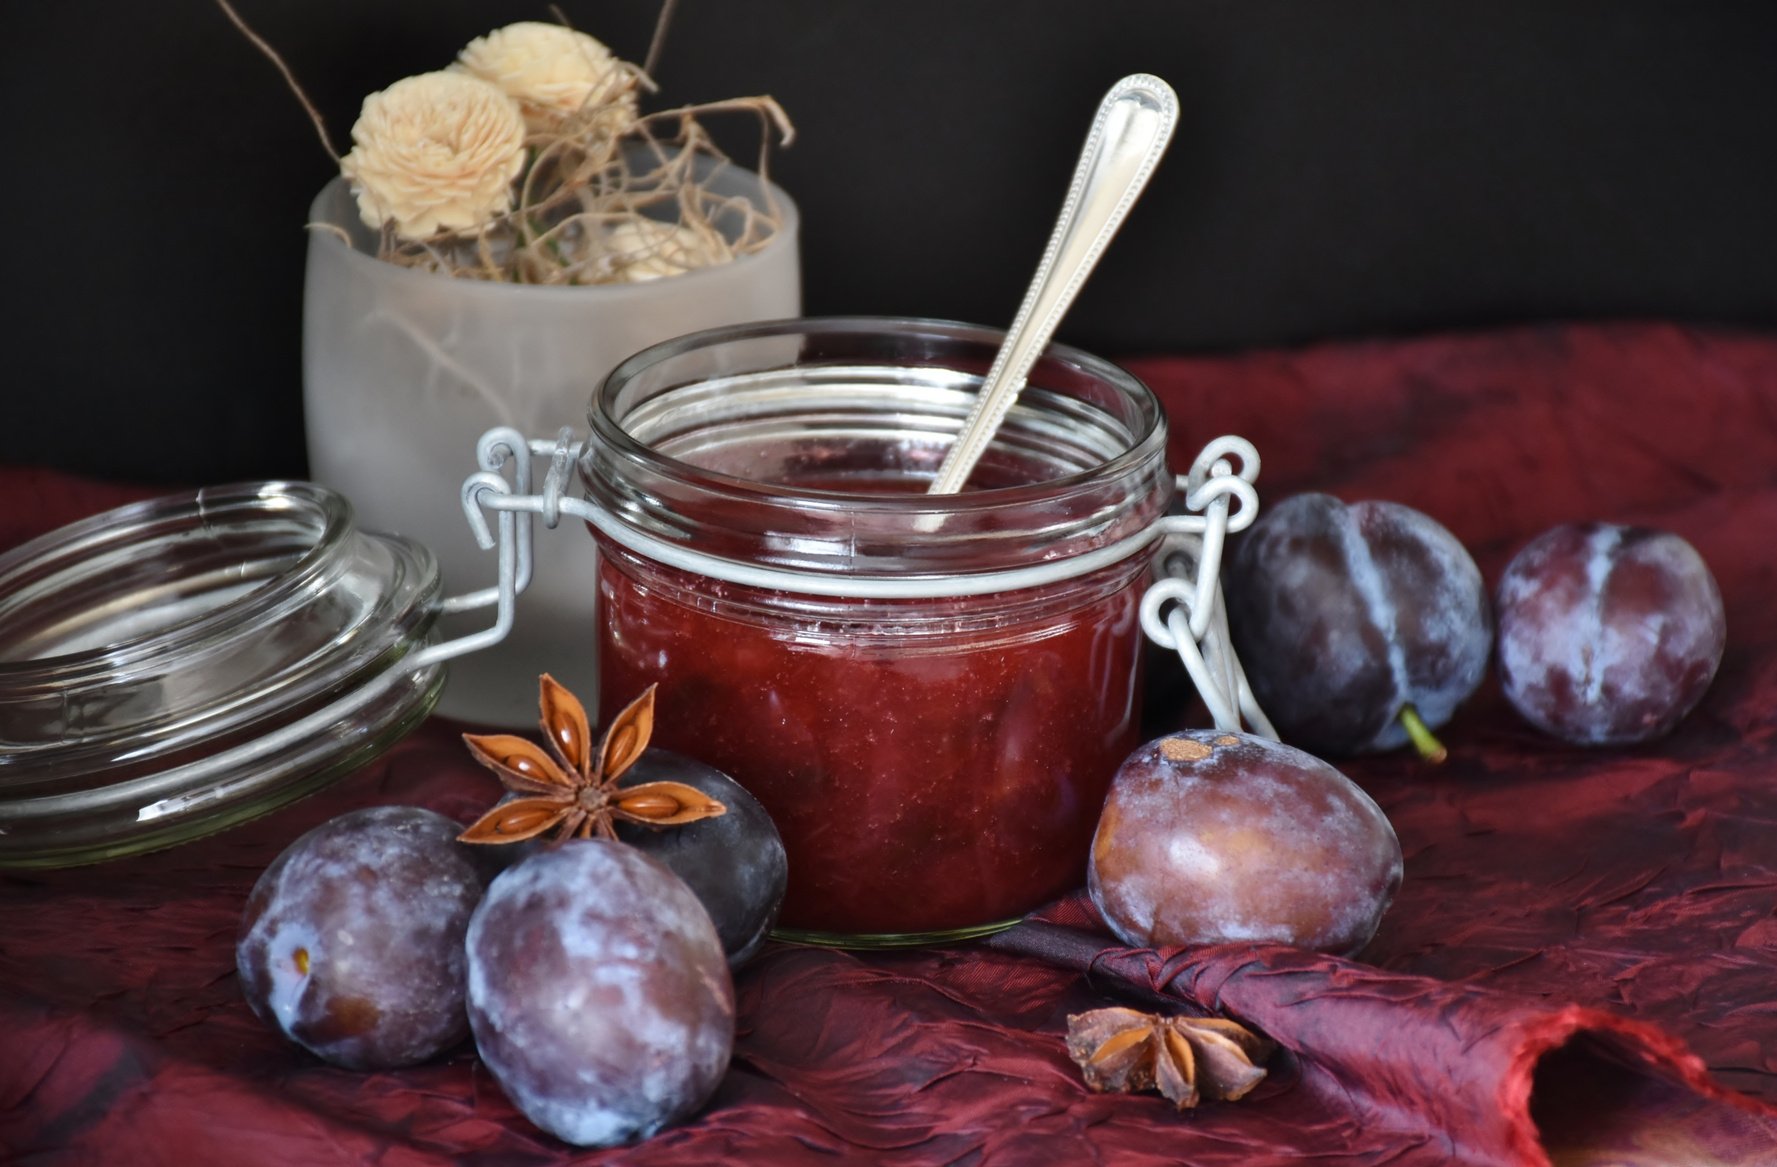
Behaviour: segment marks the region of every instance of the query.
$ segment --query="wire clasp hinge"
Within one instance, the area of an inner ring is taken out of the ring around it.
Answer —
[[[1260,502],[1254,484],[1261,468],[1258,452],[1249,441],[1229,434],[1208,443],[1176,485],[1187,513],[1163,518],[1158,524],[1165,536],[1155,559],[1158,578],[1145,593],[1140,610],[1142,628],[1151,641],[1178,655],[1218,729],[1234,731],[1245,729],[1275,739],[1277,732],[1255,700],[1232,643],[1220,576],[1226,537],[1247,528],[1257,517]]]
[[[566,483],[582,448],[573,441],[572,429],[562,428],[554,442],[530,440],[513,427],[498,427],[483,433],[476,446],[479,471],[466,478],[461,487],[461,503],[474,538],[483,550],[496,550],[496,582],[492,587],[445,598],[438,605],[439,614],[456,614],[493,606],[496,615],[491,627],[422,649],[408,658],[407,669],[416,670],[497,644],[511,633],[518,596],[530,586],[534,568],[532,514],[540,514],[548,528],[558,525]],[[542,495],[532,495],[533,457],[545,455],[551,458]]]

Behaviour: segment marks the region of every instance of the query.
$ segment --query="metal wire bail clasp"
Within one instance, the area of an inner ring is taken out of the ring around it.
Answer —
[[[511,633],[518,595],[530,585],[534,567],[532,525],[527,511],[543,511],[549,525],[554,526],[553,509],[531,494],[533,445],[548,445],[532,442],[514,428],[500,427],[486,431],[477,442],[477,462],[481,469],[464,480],[459,496],[468,523],[480,548],[496,551],[496,583],[488,588],[445,598],[438,602],[439,614],[456,614],[492,606],[496,609],[494,623],[486,629],[427,647],[407,658],[405,671],[415,671],[498,644]],[[561,451],[571,440],[571,431],[564,428],[557,440],[554,461],[547,479],[558,498],[566,477]],[[511,480],[502,472],[510,467]]]
[[[495,605],[496,623],[487,630],[437,646],[453,657],[496,644],[510,632],[517,596],[531,584],[534,566],[532,515],[541,515],[545,526],[553,530],[560,520],[568,480],[582,449],[569,426],[561,428],[553,441],[529,439],[513,427],[496,427],[485,432],[476,444],[480,471],[465,478],[460,497],[472,533],[483,550],[497,550],[497,582],[493,587],[443,600],[440,611],[457,612]],[[532,459],[547,455],[550,464],[540,493],[532,494]],[[513,474],[509,481],[504,472],[509,466]],[[495,516],[490,528],[487,512]]]
[[[1260,469],[1259,453],[1249,441],[1231,434],[1214,439],[1201,450],[1189,471],[1176,480],[1187,514],[1166,517],[1158,522],[1164,536],[1156,563],[1160,576],[1145,593],[1140,610],[1143,632],[1159,646],[1177,652],[1218,729],[1237,731],[1246,728],[1275,740],[1277,732],[1255,700],[1233,646],[1219,575],[1227,535],[1246,529],[1257,517],[1259,505],[1255,483]]]

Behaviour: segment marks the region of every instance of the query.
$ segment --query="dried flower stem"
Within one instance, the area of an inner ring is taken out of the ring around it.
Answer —
[[[647,54],[643,66],[643,72],[652,78],[654,74],[665,46],[666,36],[677,6],[677,0],[664,0],[658,16]]]
[[[607,245],[607,230],[642,217],[679,225],[686,234],[677,237],[678,246],[691,249],[697,267],[757,251],[769,242],[781,222],[781,213],[771,201],[768,164],[773,135],[787,142],[795,135],[787,114],[774,99],[761,95],[687,106],[637,116],[618,134],[596,131],[597,109],[553,131],[534,132],[526,141],[532,157],[520,181],[514,209],[475,235],[440,235],[422,242],[384,235],[378,256],[393,263],[463,278],[555,285],[605,283],[621,277],[620,268],[652,259],[652,253],[614,253]],[[765,186],[765,204],[709,191],[709,177],[730,163],[699,119],[703,114],[749,112],[758,116],[763,131],[757,172]]]
[[[329,138],[323,118],[281,56],[244,21],[230,0],[215,0],[228,19],[280,72],[314,124],[322,144],[350,182],[365,222],[378,229],[377,258],[417,270],[492,282],[573,285],[653,279],[723,262],[762,249],[783,225],[769,182],[769,155],[774,136],[787,146],[795,132],[783,108],[769,96],[744,97],[640,114],[636,93],[655,89],[645,69],[617,59],[594,38],[572,31],[559,11],[560,28],[520,22],[476,39],[449,69],[405,79],[370,97],[354,131],[354,150],[342,157]],[[709,185],[731,162],[698,120],[704,115],[745,111],[758,116],[762,131],[756,170],[764,195],[759,199],[718,194]],[[415,134],[462,138],[446,167],[407,148]],[[676,4],[665,0],[647,63],[655,64]],[[494,87],[502,95],[494,103],[455,91],[469,84]],[[430,119],[439,119],[453,134],[433,134]]]
[[[323,117],[297,81],[293,72],[278,52],[248,25],[228,0],[215,0],[219,7],[240,32],[274,64],[311,119],[322,146],[335,163],[339,163],[341,156],[331,141]]]

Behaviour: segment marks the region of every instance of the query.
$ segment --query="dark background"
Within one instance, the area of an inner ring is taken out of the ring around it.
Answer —
[[[788,106],[801,134],[774,172],[802,205],[806,311],[906,313],[1002,324],[1010,319],[1046,238],[1096,99],[1122,73],[1154,71],[1178,89],[1186,112],[1168,158],[1060,333],[1104,355],[1201,352],[1548,319],[1659,317],[1771,330],[1777,318],[1777,5],[1603,0],[1585,3],[1062,0],[684,0],[657,73],[665,105],[768,92]],[[119,478],[188,483],[303,473],[299,345],[305,209],[333,167],[277,73],[206,0],[11,5],[0,82],[12,142],[0,195],[8,279],[0,459]],[[511,20],[552,18],[545,3],[476,0],[238,0],[241,13],[284,53],[344,150],[362,96],[408,74],[443,66],[467,40]],[[565,16],[634,61],[644,57],[658,8],[654,0],[565,0]],[[733,154],[747,158],[757,131],[740,118],[716,127]]]

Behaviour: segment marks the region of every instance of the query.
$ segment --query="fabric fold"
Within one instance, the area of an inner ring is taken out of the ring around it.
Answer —
[[[1357,962],[1279,945],[1220,945],[1174,952],[1107,946],[1103,934],[1034,918],[986,941],[991,947],[1082,972],[1099,988],[1128,993],[1154,1003],[1226,1015],[1269,1036],[1297,1062],[1294,1088],[1361,1113],[1363,1126],[1448,1142],[1451,1163],[1560,1167],[1681,1161],[1744,1165],[1777,1163],[1777,1110],[1711,1082],[1703,1061],[1659,1027],[1581,1005],[1554,1003],[1369,967]],[[1691,1146],[1710,1157],[1682,1161],[1642,1156]],[[1080,920],[1090,911],[1072,900],[1049,915]]]

